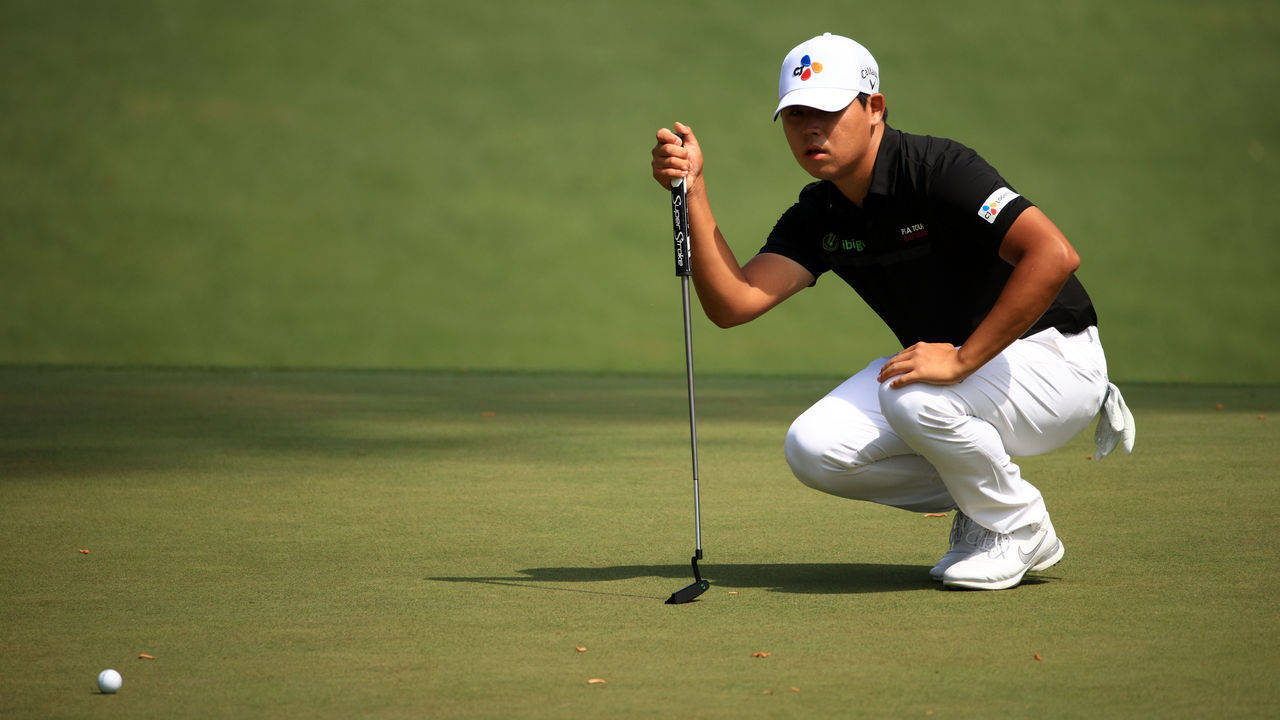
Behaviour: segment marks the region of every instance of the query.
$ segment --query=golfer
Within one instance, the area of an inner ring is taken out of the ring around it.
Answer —
[[[877,63],[862,44],[829,32],[798,45],[783,60],[776,113],[796,162],[815,179],[781,217],[756,256],[740,267],[719,230],[709,203],[703,152],[691,127],[680,123],[658,131],[652,154],[652,175],[664,188],[680,177],[687,181],[695,289],[706,315],[724,329],[753,320],[831,271],[854,289],[887,324],[905,350],[872,361],[797,418],[786,435],[784,456],[798,480],[825,493],[921,512],[956,510],[948,549],[929,574],[949,587],[1000,589],[1016,586],[1027,572],[1047,570],[1065,555],[1043,496],[1010,457],[1046,453],[1065,444],[1106,407],[1098,432],[1100,455],[1122,442],[1131,450],[1134,423],[1117,390],[1109,382],[1093,304],[1074,272],[1080,263],[1076,251],[1052,221],[974,151],[952,140],[905,133],[889,127]],[[836,316],[830,331],[844,333]]]

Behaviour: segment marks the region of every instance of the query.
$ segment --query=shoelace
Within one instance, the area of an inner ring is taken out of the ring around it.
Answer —
[[[979,526],[981,532],[973,543],[982,551],[986,551],[993,560],[1003,557],[1012,545],[1011,535],[985,529]]]
[[[1012,545],[1012,540],[1010,535],[995,532],[987,529],[973,521],[961,512],[957,511],[951,530],[949,539],[950,545],[954,549],[962,540],[970,545],[988,553],[993,560],[1003,557]]]
[[[957,511],[952,526],[949,538],[950,549],[956,549],[962,542],[974,547],[984,549],[982,545],[984,536],[990,532],[961,512]]]

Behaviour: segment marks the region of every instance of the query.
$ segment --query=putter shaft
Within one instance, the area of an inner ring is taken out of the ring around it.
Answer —
[[[699,474],[697,442],[696,412],[693,368],[689,282],[689,276],[681,276],[684,322],[684,329],[690,425],[692,472],[694,488],[695,530],[695,555],[692,562],[697,577],[697,560],[702,557]]]

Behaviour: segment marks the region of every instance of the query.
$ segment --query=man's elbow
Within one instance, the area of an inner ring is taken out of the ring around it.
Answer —
[[[752,318],[741,315],[730,313],[722,313],[714,315],[708,314],[709,319],[718,327],[722,329],[728,329],[748,322]]]
[[[1061,260],[1061,264],[1065,274],[1069,276],[1077,270],[1080,266],[1081,260],[1078,254],[1071,245],[1064,240],[1063,245],[1063,252]]]
[[[1070,274],[1080,269],[1080,255],[1069,243],[1065,243],[1064,252],[1062,252],[1062,269],[1066,270],[1066,274]]]
[[[760,312],[753,312],[749,309],[728,307],[724,307],[713,310],[707,309],[706,315],[718,328],[725,329],[735,327],[746,323],[759,316]]]
[[[1054,241],[1041,243],[1028,254],[1036,265],[1052,269],[1062,276],[1064,280],[1078,269],[1080,265],[1080,257],[1073,247],[1066,238],[1059,235]]]

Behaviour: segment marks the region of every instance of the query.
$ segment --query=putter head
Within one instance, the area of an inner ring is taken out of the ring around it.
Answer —
[[[709,582],[706,580],[698,580],[693,583],[675,592],[665,602],[665,604],[682,604],[692,602],[702,594],[709,588]]]

